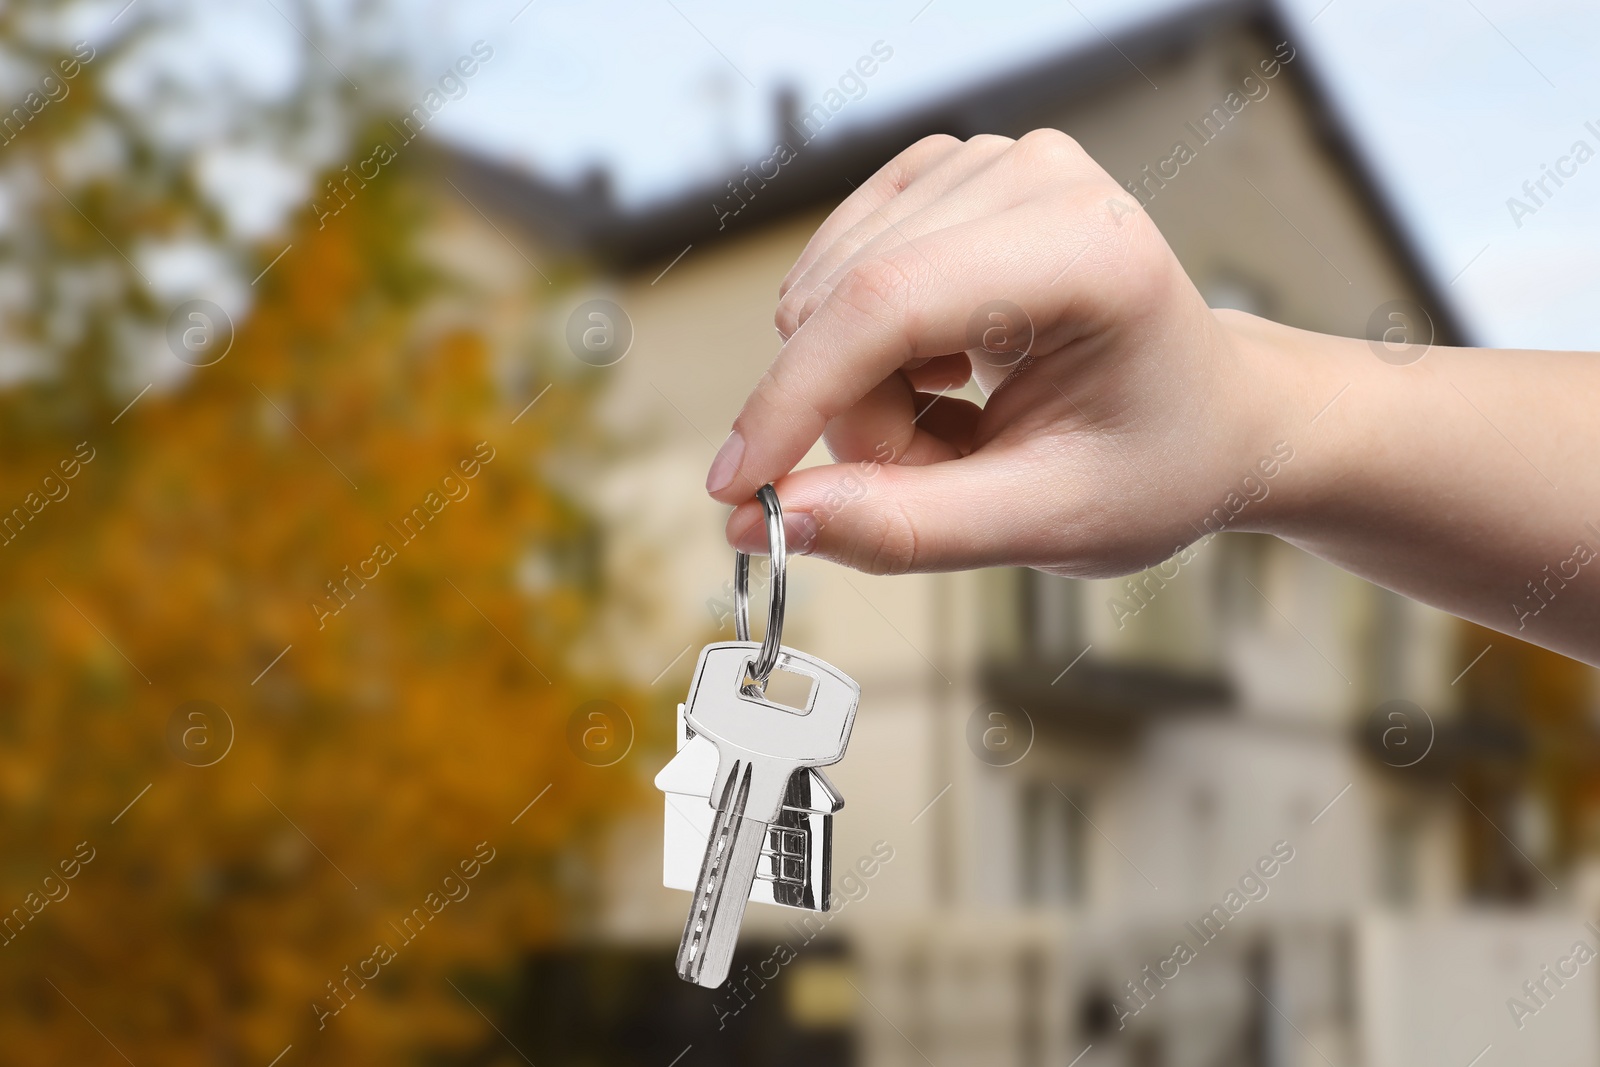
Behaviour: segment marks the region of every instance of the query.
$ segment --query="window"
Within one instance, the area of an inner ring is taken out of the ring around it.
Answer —
[[[1053,661],[1070,649],[1074,652],[1082,645],[1081,603],[1082,583],[1032,570],[1021,571],[1019,612],[1023,631],[1023,643],[1034,660]]]
[[[1379,859],[1380,894],[1385,903],[1403,908],[1415,901],[1417,889],[1417,852],[1419,829],[1415,816],[1407,812],[1393,812],[1383,822],[1379,846],[1381,851]]]
[[[1020,820],[1020,894],[1023,903],[1043,906],[1082,903],[1086,882],[1086,822],[1084,811],[1087,802],[1080,791],[1069,788],[1063,792],[1051,782],[1027,782],[1022,788]]]

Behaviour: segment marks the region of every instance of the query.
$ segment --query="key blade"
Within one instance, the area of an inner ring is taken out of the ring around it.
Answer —
[[[743,818],[751,785],[751,768],[747,763],[728,776],[721,793],[676,960],[679,977],[708,989],[720,986],[727,978],[749,894],[754,882],[768,826],[767,822]]]

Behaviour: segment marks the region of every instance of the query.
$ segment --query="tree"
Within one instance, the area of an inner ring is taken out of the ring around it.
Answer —
[[[448,979],[466,970],[498,971],[557,930],[580,883],[583,841],[638,785],[626,766],[594,767],[568,747],[569,720],[587,700],[633,698],[565,667],[566,646],[585,629],[600,590],[572,561],[596,535],[580,504],[546,477],[552,456],[591,449],[588,379],[565,379],[522,418],[499,379],[550,380],[553,356],[533,341],[490,340],[481,297],[435,262],[439,189],[416,154],[400,159],[324,226],[308,210],[265,246],[242,247],[199,194],[181,158],[106,95],[103,71],[155,28],[135,22],[0,152],[6,189],[30,189],[30,213],[0,241],[0,271],[20,270],[38,284],[7,320],[8,344],[35,354],[34,370],[0,391],[0,505],[9,521],[0,537],[0,816],[6,825],[0,872],[0,1028],[15,1062],[267,1063],[292,1044],[282,1063],[388,1063],[478,1043],[488,1026]],[[142,247],[194,233],[226,261],[268,271],[252,286],[249,316],[192,314],[151,284]],[[177,346],[190,364],[145,393],[137,372],[175,313]],[[9,10],[0,33],[45,68],[61,42],[21,46],[46,4]],[[95,130],[108,130],[121,166],[74,171],[62,161]],[[555,288],[532,279],[530,306]]]

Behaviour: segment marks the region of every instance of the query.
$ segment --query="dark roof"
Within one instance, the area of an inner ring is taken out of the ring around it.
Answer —
[[[808,143],[796,124],[794,94],[781,94],[774,109],[774,137],[797,151],[735,216],[718,218],[734,201],[726,184],[708,184],[638,207],[619,205],[601,168],[574,184],[560,185],[524,168],[498,163],[455,148],[444,157],[450,177],[502,216],[525,228],[546,244],[616,271],[636,270],[677,257],[690,243],[703,246],[745,234],[794,213],[840,200],[907,145],[929,134],[946,133],[963,138],[986,132],[1019,134],[1038,112],[1135,76],[1135,66],[1193,45],[1210,30],[1247,24],[1273,40],[1293,40],[1272,0],[1210,0],[1150,20],[1114,42],[1098,37],[978,84],[963,87],[921,107],[869,127],[858,127]],[[1328,107],[1313,63],[1308,59],[1293,71],[1311,104],[1310,120],[1334,158],[1344,162],[1348,179],[1390,244],[1392,254],[1433,316],[1436,344],[1462,344],[1462,331],[1398,222],[1396,209],[1357,144]],[[766,155],[745,165],[753,174]],[[744,169],[728,177],[745,178]]]
[[[807,143],[805,132],[795,122],[793,94],[781,94],[775,102],[773,136],[797,152],[739,213],[720,226],[717,205],[734,203],[728,187],[720,183],[693,187],[679,195],[637,208],[624,208],[613,198],[605,171],[597,169],[575,185],[558,185],[532,172],[453,150],[449,162],[451,178],[545,241],[589,257],[612,269],[634,269],[678,254],[687,245],[745,233],[781,217],[842,198],[906,146],[927,135],[943,132],[964,138],[986,132],[1012,132],[1031,111],[1074,98],[1133,74],[1133,64],[1183,46],[1208,27],[1261,16],[1266,6],[1258,0],[1212,0],[1144,24],[1115,45],[1097,38],[973,86],[966,86],[924,106],[869,127],[857,127]],[[766,154],[745,164],[753,173]]]

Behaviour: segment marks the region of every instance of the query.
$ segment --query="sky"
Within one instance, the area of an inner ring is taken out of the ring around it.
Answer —
[[[1577,174],[1558,187],[1548,178],[1540,206],[1522,188],[1559,164],[1579,139],[1600,154],[1600,70],[1593,61],[1600,42],[1600,5],[1590,0],[1291,0],[1284,7],[1328,96],[1352,133],[1433,276],[1474,343],[1499,346],[1600,350],[1600,155],[1580,167],[1574,158],[1561,166]],[[1513,196],[1534,209],[1531,215],[1507,206]]]
[[[670,193],[691,182],[725,176],[728,168],[771,152],[775,130],[774,97],[786,86],[813,102],[876,44],[893,53],[838,119],[838,129],[875,121],[1059,50],[1071,42],[1117,36],[1182,4],[1170,0],[974,1],[970,0],[815,0],[804,5],[764,5],[722,0],[537,0],[507,25],[459,10],[435,39],[460,41],[486,28],[508,43],[513,58],[478,98],[450,111],[437,128],[443,135],[536,167],[554,177],[572,177],[597,161],[612,169],[619,197],[633,204]],[[449,58],[440,50],[435,66]]]
[[[878,41],[894,52],[840,116],[837,126],[870,123],[1074,44],[1124,36],[1142,23],[1192,5],[1194,0],[894,0],[884,3],[826,0],[778,9],[731,0],[539,0],[524,9],[517,0],[502,27],[483,10],[456,9],[433,28],[432,43],[458,42],[487,24],[494,41],[505,41],[508,62],[441,117],[441,136],[561,180],[597,163],[606,164],[620,198],[635,205],[726,174],[730,164],[770,152],[773,95],[785,85],[812,101]],[[1279,6],[1318,79],[1471,342],[1504,346],[1600,349],[1600,255],[1600,159],[1561,165],[1576,174],[1537,204],[1523,191],[1583,141],[1600,154],[1600,95],[1600,70],[1592,61],[1600,36],[1600,4],[1583,0],[1284,0]],[[1512,214],[1512,196],[1534,210]]]
[[[1192,0],[812,0],[803,5],[767,5],[731,0],[396,0],[407,16],[359,31],[340,32],[340,14],[358,0],[242,0],[226,6],[199,0],[209,26],[202,47],[183,47],[166,73],[197,85],[218,70],[244,91],[268,94],[293,85],[308,63],[338,69],[347,46],[403,53],[419,95],[478,40],[495,53],[429,126],[434,136],[562,182],[604,164],[619,200],[637,206],[722,177],[739,163],[769,155],[775,135],[774,96],[783,87],[814,101],[873,47],[893,52],[823,135],[869,124],[1076,44],[1125,38],[1147,22],[1196,4]],[[1600,319],[1590,294],[1600,290],[1600,159],[1562,162],[1580,139],[1600,154],[1600,69],[1592,61],[1600,35],[1600,5],[1592,0],[1278,0],[1297,45],[1471,343],[1600,350]],[[305,20],[307,3],[327,10],[336,44],[308,53],[288,15]],[[220,157],[206,163],[218,186],[237,188],[263,169],[259,160]],[[1559,164],[1572,175],[1533,201],[1522,187]],[[304,196],[291,177],[277,176],[277,201],[287,210]],[[263,191],[254,225],[264,230],[275,216]],[[118,0],[86,3],[98,21]],[[1528,208],[1513,215],[1513,196]],[[152,6],[186,0],[140,0]]]

